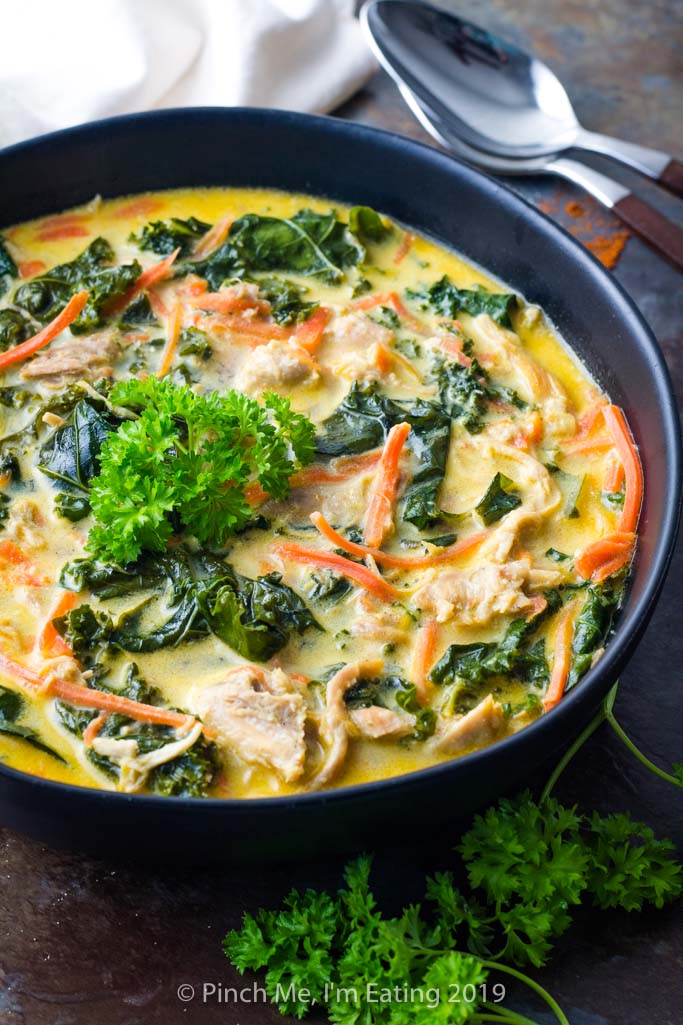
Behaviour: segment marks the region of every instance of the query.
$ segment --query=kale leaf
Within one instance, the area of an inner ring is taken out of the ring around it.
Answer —
[[[384,222],[379,214],[372,208],[365,206],[354,206],[349,213],[349,230],[362,242],[366,244],[383,242],[391,233],[391,227]]]
[[[509,307],[515,296],[510,293],[492,293],[480,287],[472,289],[459,289],[445,275],[427,290],[427,296],[429,303],[436,312],[451,319],[456,319],[461,311],[474,317],[482,313],[489,314],[499,325],[510,328]]]
[[[91,480],[99,471],[100,453],[107,437],[121,425],[121,419],[106,411],[100,413],[89,400],[80,400],[70,414],[65,424],[57,428],[40,449],[38,467],[45,474],[62,485],[86,491]]]
[[[449,684],[461,680],[471,685],[480,685],[494,676],[505,675],[517,678],[527,683],[542,684],[547,682],[549,675],[545,652],[545,643],[541,640],[531,647],[526,643],[540,624],[542,618],[538,616],[531,620],[515,619],[510,623],[502,639],[497,642],[475,642],[467,644],[452,644],[430,672],[430,679],[436,684]],[[548,612],[556,607],[554,600],[549,606]]]
[[[8,278],[16,278],[18,274],[18,270],[16,265],[5,244],[4,238],[0,235],[0,295],[8,288]]]
[[[583,607],[576,620],[572,643],[572,660],[567,689],[572,688],[591,667],[594,653],[602,646],[609,632],[615,615],[622,603],[624,591],[623,582],[619,580],[609,580],[601,585],[589,585]]]
[[[167,220],[161,220],[148,223],[137,233],[130,236],[130,241],[134,242],[141,250],[150,250],[160,255],[170,255],[175,249],[180,248],[180,258],[189,255],[197,242],[212,226],[192,216],[184,220],[173,217]]]
[[[69,327],[73,334],[88,333],[104,325],[108,317],[107,310],[112,301],[123,296],[140,275],[142,268],[137,261],[127,264],[111,266],[115,254],[109,242],[99,236],[73,261],[53,268],[42,275],[32,279],[17,290],[13,301],[42,323],[52,320],[75,293],[81,290],[88,290],[88,301],[82,311]]]
[[[129,327],[152,326],[158,326],[159,322],[152,308],[147,293],[141,292],[126,309],[121,318],[121,325],[125,328]]]
[[[22,696],[17,692],[0,685],[0,733],[24,741],[35,748],[48,754],[66,765],[66,760],[52,748],[43,742],[38,733],[30,727],[20,725],[17,721],[25,711],[25,702]]]
[[[286,279],[273,277],[259,280],[258,284],[260,292],[271,305],[271,314],[276,323],[282,326],[287,326],[304,321],[318,308],[319,302],[302,300],[306,289]]]
[[[435,404],[422,399],[405,402],[394,400],[382,395],[375,386],[362,387],[354,383],[345,398],[330,417],[323,422],[322,429],[316,440],[316,449],[321,455],[332,456],[360,453],[382,444],[391,425],[406,421],[412,426],[408,441],[419,465],[403,497],[403,518],[421,528],[435,521],[439,515],[437,500],[438,492],[444,478],[450,442],[450,418]]]
[[[509,478],[500,472],[497,472],[490,484],[485,494],[475,508],[485,525],[489,526],[522,504],[517,485]]]
[[[489,395],[485,376],[477,361],[473,360],[469,367],[454,361],[438,359],[432,369],[431,376],[438,386],[439,400],[448,415],[455,420],[462,423],[469,432],[476,433],[483,429],[487,399]]]
[[[17,309],[2,309],[0,313],[0,351],[5,351],[23,342],[34,334],[35,330],[29,317]]]

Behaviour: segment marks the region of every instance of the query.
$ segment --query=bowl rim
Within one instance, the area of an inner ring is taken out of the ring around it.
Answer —
[[[46,146],[59,146],[63,140],[86,138],[150,121],[158,122],[217,117],[237,122],[252,122],[265,128],[274,121],[287,124],[295,131],[309,128],[350,138],[359,143],[374,141],[399,154],[410,153],[434,167],[469,181],[509,215],[516,214],[568,248],[576,264],[597,275],[619,319],[628,319],[630,330],[639,333],[649,359],[649,371],[657,392],[664,423],[663,440],[668,473],[663,525],[655,544],[653,567],[625,628],[618,622],[601,658],[551,712],[544,714],[518,732],[484,748],[453,759],[394,776],[335,788],[270,797],[240,798],[194,798],[148,794],[132,794],[48,779],[0,763],[0,775],[23,785],[68,798],[72,794],[80,800],[109,800],[141,810],[156,808],[183,814],[248,813],[262,816],[299,807],[343,803],[384,790],[394,791],[421,783],[432,783],[466,767],[474,771],[487,759],[505,751],[513,754],[532,738],[554,730],[561,716],[568,717],[583,704],[597,704],[607,690],[615,670],[630,657],[646,626],[663,585],[673,555],[683,503],[683,451],[680,420],[671,377],[657,340],[632,298],[599,260],[566,230],[505,183],[428,144],[394,132],[326,115],[315,115],[268,108],[203,106],[170,108],[120,115],[83,123],[15,143],[0,150],[0,161]],[[448,246],[448,241],[430,233],[436,242]]]

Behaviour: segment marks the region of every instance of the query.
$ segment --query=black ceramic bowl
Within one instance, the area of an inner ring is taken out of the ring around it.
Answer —
[[[628,600],[604,657],[550,714],[498,744],[455,761],[393,779],[309,795],[247,801],[182,799],[129,795],[62,785],[0,766],[0,821],[50,843],[106,853],[258,860],[356,848],[390,837],[395,826],[405,836],[442,830],[445,819],[460,816],[529,778],[542,761],[560,749],[584,727],[633,651],[647,623],[663,581],[675,539],[681,494],[680,426],[668,374],[656,342],[632,302],[600,264],[564,232],[506,188],[449,157],[404,138],[332,119],[261,110],[206,108],[135,115],[77,127],[14,146],[0,153],[0,226],[63,210],[100,194],[106,197],[181,186],[258,186],[310,193],[349,203],[368,204],[463,253],[542,307],[613,399],[625,409],[643,458],[646,486],[637,557]]]

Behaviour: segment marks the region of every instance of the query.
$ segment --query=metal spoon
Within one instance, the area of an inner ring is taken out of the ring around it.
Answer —
[[[442,37],[448,27],[453,35],[452,21],[467,28],[467,40],[477,37],[479,48],[484,38],[490,42],[492,38],[476,27],[435,8],[402,0],[370,0],[361,11],[361,17],[368,39],[380,62],[396,82],[405,100],[428,132],[442,144],[472,164],[499,174],[509,175],[551,173],[569,180],[581,186],[615,214],[679,269],[683,269],[683,231],[620,183],[595,170],[552,151],[525,157],[518,153],[495,154],[480,145],[480,132],[472,130],[444,100],[449,94],[447,88],[439,94],[433,93],[426,83],[431,78],[430,69],[437,66],[437,61],[430,60],[432,46],[440,53],[440,42],[431,36],[429,26],[437,25]],[[386,28],[385,17],[402,27],[404,22],[393,17],[392,10],[437,16],[426,22],[427,29],[407,37],[401,45],[396,45],[392,30]],[[500,92],[495,109],[498,118],[513,107],[517,92],[511,88],[511,98]],[[479,115],[490,132],[491,112]],[[453,63],[456,70],[461,66],[457,59]],[[508,47],[497,39],[496,46]],[[564,91],[558,82],[570,110]]]
[[[628,165],[683,197],[683,164],[666,153],[589,131],[581,127],[562,83],[542,61],[472,23],[433,6],[408,0],[376,0],[365,5],[361,16],[373,40],[411,90],[422,100],[427,93],[436,101],[435,113],[446,110],[457,124],[458,135],[471,147],[507,158],[530,158],[555,155],[570,148],[600,153]]]

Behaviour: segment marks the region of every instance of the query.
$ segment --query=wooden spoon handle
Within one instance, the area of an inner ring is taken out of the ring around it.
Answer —
[[[675,195],[683,197],[683,162],[676,159],[672,158],[660,175],[658,181],[662,186],[666,188]]]
[[[631,192],[615,203],[612,209],[629,228],[639,235],[679,270],[683,271],[683,230],[636,195]]]

